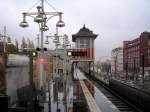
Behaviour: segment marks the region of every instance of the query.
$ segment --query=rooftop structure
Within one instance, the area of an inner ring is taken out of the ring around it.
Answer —
[[[85,27],[85,26],[84,24],[83,28],[80,29],[77,33],[72,35],[72,41],[75,42],[75,48],[83,48],[87,49],[87,54],[90,59],[94,59],[94,41],[98,35],[93,33],[94,32]]]

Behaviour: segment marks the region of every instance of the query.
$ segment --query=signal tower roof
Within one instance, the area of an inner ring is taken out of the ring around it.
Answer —
[[[72,35],[72,41],[75,42],[76,42],[76,38],[90,38],[97,39],[95,38],[99,35],[92,33],[94,32],[85,27],[85,25],[82,26],[84,27],[80,29],[77,33]]]

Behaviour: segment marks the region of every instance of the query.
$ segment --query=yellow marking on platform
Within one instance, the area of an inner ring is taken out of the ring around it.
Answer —
[[[84,82],[85,81],[79,80],[81,86],[86,100],[90,110],[90,112],[103,112],[99,109],[98,105],[97,105],[95,100],[89,91],[87,87]]]

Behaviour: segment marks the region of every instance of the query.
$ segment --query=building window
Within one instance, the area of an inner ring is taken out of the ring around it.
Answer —
[[[84,40],[82,38],[80,41],[80,48],[84,48]]]
[[[148,39],[148,44],[150,47],[150,39]]]
[[[86,48],[90,47],[90,41],[86,39],[81,39],[80,42],[80,48]]]
[[[150,49],[148,49],[148,57],[150,60]]]

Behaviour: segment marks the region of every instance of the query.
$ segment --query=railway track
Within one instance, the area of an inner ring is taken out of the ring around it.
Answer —
[[[104,94],[117,108],[121,111],[119,112],[143,112],[129,102],[120,96],[115,92],[111,90],[108,86],[109,85],[107,85],[103,83],[97,79],[93,78],[91,79],[90,77],[90,81]]]

